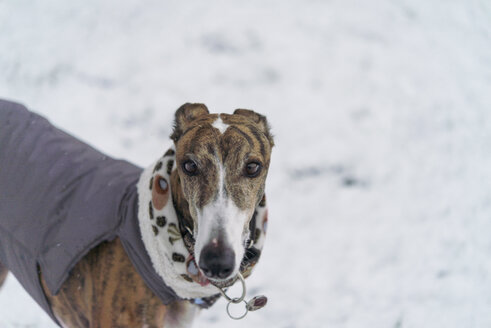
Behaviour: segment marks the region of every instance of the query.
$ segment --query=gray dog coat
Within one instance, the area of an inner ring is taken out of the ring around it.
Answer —
[[[41,286],[39,273],[41,273],[51,294],[57,294],[75,264],[97,244],[119,237],[130,259],[149,288],[166,304],[180,299],[155,271],[143,244],[138,223],[138,197],[136,187],[142,169],[128,162],[111,158],[55,127],[42,117],[29,111],[22,105],[0,100],[0,262],[10,270],[35,301],[57,322]]]

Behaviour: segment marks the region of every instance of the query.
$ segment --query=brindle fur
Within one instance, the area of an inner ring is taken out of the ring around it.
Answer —
[[[57,295],[52,295],[42,279],[43,287],[53,311],[61,324],[68,327],[164,327],[164,321],[172,320],[188,307],[188,301],[176,302],[169,307],[162,304],[160,300],[145,284],[133,266],[125,252],[119,239],[108,242],[103,242],[88,253],[73,269]]]
[[[174,132],[171,137],[176,145],[177,172],[173,172],[173,181],[179,179],[180,189],[173,191],[176,207],[183,210],[179,213],[188,221],[196,221],[197,214],[196,210],[202,208],[216,196],[219,176],[216,165],[217,160],[222,163],[227,172],[226,192],[240,209],[252,211],[261,200],[264,194],[264,188],[270,162],[271,151],[274,143],[265,117],[250,110],[240,109],[235,110],[234,115],[224,114],[209,114],[208,110],[204,104],[185,104],[178,109],[176,113]],[[246,162],[253,160],[260,162],[263,168],[259,176],[253,179],[244,176],[244,169]],[[182,169],[182,164],[188,160],[192,160],[198,164],[199,170],[207,173],[198,176],[187,176]],[[212,125],[219,118],[230,127],[222,134]]]
[[[193,227],[196,207],[189,206],[189,202],[203,206],[213,198],[216,192],[218,173],[214,164],[217,156],[228,171],[226,192],[233,197],[235,203],[241,208],[255,207],[263,197],[265,180],[269,166],[271,150],[273,143],[265,117],[252,111],[240,109],[235,111],[234,115],[222,114],[209,114],[205,104],[186,104],[177,109],[174,131],[171,137],[176,145],[177,170],[172,171],[170,182],[174,204],[179,217],[189,227]],[[115,240],[101,243],[90,251],[71,271],[58,294],[52,295],[46,285],[40,272],[40,279],[48,300],[55,315],[63,326],[68,327],[180,327],[192,320],[196,308],[186,301],[177,301],[165,307],[159,299],[146,285],[135,269],[125,252],[120,240]],[[244,161],[253,159],[262,163],[263,169],[259,177],[251,180],[243,176]],[[188,157],[198,162],[200,170],[207,172],[198,179],[187,176],[182,171],[181,165]],[[211,125],[219,117],[231,127],[223,135]],[[0,263],[0,286],[8,272]]]

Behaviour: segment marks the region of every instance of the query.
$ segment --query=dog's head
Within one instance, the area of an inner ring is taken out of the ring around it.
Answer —
[[[265,117],[250,110],[238,109],[232,114],[209,114],[207,107],[202,104],[185,104],[176,111],[174,131],[171,137],[176,145],[176,169],[174,176],[182,191],[182,202],[187,205],[188,213],[192,220],[195,240],[194,249],[196,262],[206,277],[216,282],[222,282],[236,275],[245,252],[250,233],[249,224],[256,207],[264,195],[265,182],[270,162],[271,151],[274,143]]]

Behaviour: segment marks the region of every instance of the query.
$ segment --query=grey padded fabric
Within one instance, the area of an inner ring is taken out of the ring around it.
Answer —
[[[168,304],[178,298],[172,289],[165,284],[155,271],[141,239],[137,218],[138,204],[136,184],[143,169],[128,162],[111,158],[55,127],[42,117],[29,111],[23,105],[0,100],[0,262],[9,269],[38,304],[56,321],[41,287],[38,272],[39,267],[51,293],[56,294],[74,266],[89,250],[103,241],[111,240],[119,236],[128,255],[149,288],[159,296],[164,304]]]

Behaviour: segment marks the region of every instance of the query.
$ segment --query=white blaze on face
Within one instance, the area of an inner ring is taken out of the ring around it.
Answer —
[[[224,123],[221,118],[219,113],[217,120],[216,119],[212,125],[215,128],[219,130],[221,134],[225,133],[225,132],[229,126],[229,125]]]
[[[225,244],[224,246],[233,249],[235,256],[235,265],[234,270],[231,276],[233,276],[237,273],[244,254],[244,227],[249,217],[248,213],[239,209],[228,195],[225,194],[224,186],[225,170],[222,164],[218,162],[219,170],[219,178],[218,193],[216,198],[202,209],[197,211],[198,231],[195,246],[195,252],[197,263],[199,263],[202,249],[211,242],[215,242],[220,235]]]

